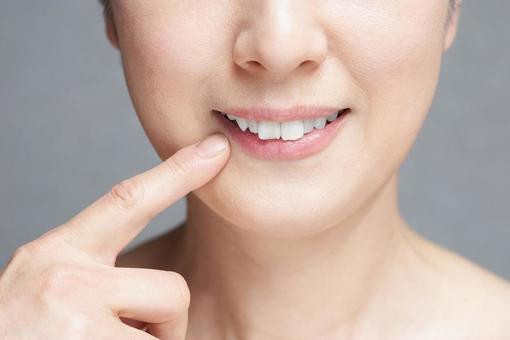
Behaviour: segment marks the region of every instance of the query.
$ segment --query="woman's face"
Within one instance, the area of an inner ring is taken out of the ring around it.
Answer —
[[[225,167],[214,180],[194,192],[199,199],[227,221],[241,227],[272,235],[291,237],[317,232],[348,217],[361,206],[395,174],[411,147],[429,110],[437,84],[443,52],[449,47],[455,34],[455,24],[446,29],[448,0],[336,0],[304,1],[274,0],[150,0],[113,0],[112,4],[118,41],[111,40],[120,49],[127,85],[136,111],[151,142],[162,159],[166,159],[180,148],[224,129],[211,111],[234,107],[249,107],[272,104],[276,107],[315,104],[351,109],[348,119],[330,144],[320,152],[298,160],[262,160],[247,153],[231,139],[231,156]]]

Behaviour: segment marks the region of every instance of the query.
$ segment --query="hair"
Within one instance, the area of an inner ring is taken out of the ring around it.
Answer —
[[[111,9],[111,4],[110,0],[99,0],[103,8],[103,14],[107,17],[111,15],[112,7]],[[459,1],[455,0],[450,0],[449,3],[448,22],[450,22],[452,14],[456,9],[456,7]]]
[[[112,9],[110,0],[99,0],[103,8],[103,16],[106,18],[104,19],[108,19],[112,17]]]
[[[462,0],[449,0],[448,12],[447,16],[447,20],[445,24],[445,28],[446,28],[450,25],[453,15],[457,10]],[[111,0],[99,0],[103,8],[103,15],[105,19],[113,19],[113,15],[112,11]]]
[[[447,16],[446,27],[448,27],[450,25],[453,15],[458,9],[462,0],[450,0],[449,3],[448,13]],[[105,0],[109,2],[111,0]]]

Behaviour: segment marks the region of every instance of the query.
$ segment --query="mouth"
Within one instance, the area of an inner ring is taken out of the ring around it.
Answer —
[[[330,124],[340,119],[350,111],[350,107],[332,113],[326,116],[306,119],[282,122],[267,120],[255,120],[243,118],[235,115],[219,111],[213,110],[214,113],[223,117],[223,119],[243,132],[248,132],[256,136],[261,140],[275,140],[294,141],[299,140],[306,135],[325,128]]]
[[[351,109],[348,108],[320,116],[308,116],[301,120],[293,120],[279,121],[246,119],[229,113],[213,110],[213,114],[225,131],[226,135],[250,155],[263,160],[299,160],[319,152],[332,142],[340,128],[351,114]],[[290,119],[288,116],[284,118],[279,119]]]

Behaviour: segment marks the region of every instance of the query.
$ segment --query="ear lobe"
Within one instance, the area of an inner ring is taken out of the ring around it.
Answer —
[[[450,49],[453,44],[454,41],[457,33],[460,11],[460,0],[459,2],[455,1],[457,2],[454,10],[451,16],[450,22],[449,22],[447,27],[445,36],[444,41],[443,51],[445,52]]]
[[[119,49],[119,45],[118,38],[115,26],[112,18],[107,18],[105,24],[105,28],[106,34],[111,45],[118,50]]]

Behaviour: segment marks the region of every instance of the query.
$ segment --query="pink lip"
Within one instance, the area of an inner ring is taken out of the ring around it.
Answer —
[[[222,112],[234,115],[245,119],[259,121],[264,120],[268,120],[282,122],[297,120],[305,120],[320,117],[328,116],[328,115],[339,111],[339,107],[330,107],[307,105],[298,105],[293,107],[285,109],[277,109],[265,107],[241,108],[230,108],[220,111]]]
[[[239,144],[242,148],[255,157],[264,160],[298,160],[319,152],[331,143],[339,128],[344,123],[351,113],[351,109],[346,109],[337,119],[329,123],[322,129],[315,129],[311,132],[304,135],[301,139],[293,141],[287,141],[280,139],[263,140],[259,139],[257,135],[252,133],[247,128],[244,132],[238,127],[236,123],[229,120],[221,114],[215,111],[212,112],[216,118],[225,129],[228,136]]]

